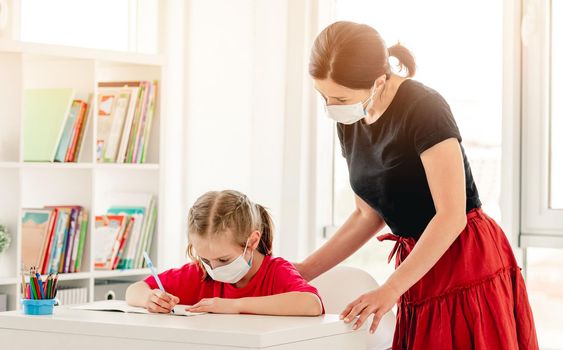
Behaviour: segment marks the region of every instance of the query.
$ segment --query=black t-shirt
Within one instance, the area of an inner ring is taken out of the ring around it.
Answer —
[[[441,95],[432,89],[414,80],[405,80],[399,87],[389,107],[374,123],[368,125],[362,120],[351,125],[337,124],[337,129],[342,148],[342,152],[347,161],[351,186],[355,193],[379,213],[394,234],[418,239],[436,212],[420,154],[436,144],[449,138],[455,138],[461,143],[462,139],[448,104]],[[478,193],[465,152],[461,145],[465,170],[466,186],[466,212],[481,206]]]

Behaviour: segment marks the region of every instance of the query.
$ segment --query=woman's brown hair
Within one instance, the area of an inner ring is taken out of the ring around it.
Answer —
[[[249,236],[253,231],[261,231],[261,237],[257,250],[264,255],[271,255],[274,229],[271,216],[266,208],[253,202],[245,194],[232,190],[209,191],[198,198],[190,210],[188,216],[188,236],[195,235],[206,238],[216,235],[220,235],[230,231],[236,244],[244,248]],[[188,243],[187,254],[192,260],[199,263],[191,243]],[[201,268],[205,274],[205,269]]]
[[[384,41],[378,32],[368,25],[344,21],[339,21],[328,26],[319,34],[315,40],[310,57],[309,72],[313,78],[323,80],[329,78],[337,84],[353,89],[371,89],[376,79],[384,74],[389,78],[391,74],[391,69],[388,58],[393,55],[398,61],[400,70],[406,70],[406,77],[414,76],[416,69],[415,59],[411,52],[399,43],[387,48]]]

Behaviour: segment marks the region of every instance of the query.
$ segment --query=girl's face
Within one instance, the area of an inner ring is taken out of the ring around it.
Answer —
[[[241,246],[235,243],[231,233],[227,232],[226,234],[220,234],[210,238],[206,238],[196,235],[191,235],[190,240],[196,253],[202,261],[209,265],[212,269],[229,264],[240,256],[244,250],[244,246]],[[244,258],[247,262],[249,260],[253,252],[258,246],[260,238],[260,231],[254,231],[249,237],[248,244]]]

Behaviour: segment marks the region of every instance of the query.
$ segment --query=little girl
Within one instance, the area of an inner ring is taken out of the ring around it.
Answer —
[[[200,197],[189,211],[188,222],[188,242],[187,253],[193,261],[181,267],[163,272],[159,276],[166,293],[160,291],[153,276],[129,286],[126,293],[126,299],[129,305],[144,307],[152,312],[169,313],[177,303],[191,305],[186,311],[197,312],[226,313],[241,313],[275,315],[316,316],[324,312],[322,303],[317,290],[306,282],[289,262],[279,257],[275,258],[271,256],[273,235],[272,219],[265,208],[249,200],[247,196],[237,191],[228,190],[209,192]]]

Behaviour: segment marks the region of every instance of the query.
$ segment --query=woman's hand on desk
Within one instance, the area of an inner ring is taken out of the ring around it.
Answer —
[[[370,326],[370,333],[374,333],[383,316],[389,311],[401,296],[395,290],[386,284],[384,284],[376,289],[364,294],[349,304],[341,314],[340,317],[346,323],[350,323],[354,321],[357,316],[359,316],[352,329],[359,329],[368,317],[373,314],[373,320]]]
[[[238,299],[231,299],[219,298],[206,298],[202,299],[194,305],[186,309],[187,311],[194,312],[204,312],[215,313],[232,314],[236,314],[240,313],[239,304]]]
[[[153,289],[150,294],[145,307],[149,312],[158,313],[169,313],[173,310],[174,306],[179,303],[179,298],[169,293],[165,293],[158,289]]]

